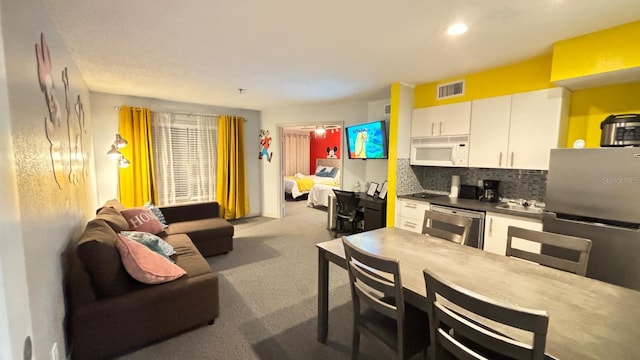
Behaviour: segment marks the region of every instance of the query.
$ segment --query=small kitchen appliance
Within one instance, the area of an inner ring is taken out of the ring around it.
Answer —
[[[499,180],[482,180],[483,188],[481,192],[480,200],[487,202],[498,202],[500,199],[499,191],[498,190],[499,184]]]
[[[478,186],[472,185],[460,185],[458,198],[469,199],[478,199],[480,195],[480,189]]]
[[[640,146],[640,114],[620,114],[618,115],[610,115],[600,124],[601,132],[601,138],[600,147],[615,147],[636,146]]]

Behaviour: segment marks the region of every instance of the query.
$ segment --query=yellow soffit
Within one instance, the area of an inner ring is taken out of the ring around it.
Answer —
[[[554,44],[551,73],[551,81],[557,85],[562,86],[575,90],[628,82],[640,81],[640,28],[640,20],[631,23],[578,37],[561,41]]]

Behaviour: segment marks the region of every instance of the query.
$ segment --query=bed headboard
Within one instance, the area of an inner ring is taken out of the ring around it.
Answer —
[[[316,161],[316,165],[314,169],[320,166],[335,167],[340,168],[341,164],[341,159],[331,158],[317,158]]]

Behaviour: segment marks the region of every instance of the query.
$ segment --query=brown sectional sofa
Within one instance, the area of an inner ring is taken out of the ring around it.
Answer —
[[[219,216],[219,205],[215,202],[175,206],[160,208],[169,225],[159,236],[172,245],[176,253],[170,257],[180,267],[186,271],[186,275],[170,282],[153,285],[144,284],[135,280],[126,272],[115,244],[118,231],[128,230],[128,224],[117,211],[124,208],[119,202],[111,200],[99,209],[95,219],[91,220],[78,240],[70,244],[66,254],[64,286],[67,311],[65,321],[67,333],[67,349],[72,359],[101,359],[110,358],[167,338],[206,323],[212,324],[219,312],[218,276],[211,269],[204,257],[228,252],[233,249],[233,226]]]

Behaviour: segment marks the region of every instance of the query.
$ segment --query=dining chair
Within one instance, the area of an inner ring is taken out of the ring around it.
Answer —
[[[434,360],[449,359],[453,358],[458,359],[529,359],[534,360],[553,359],[545,355],[546,337],[549,319],[546,311],[521,308],[503,304],[445,280],[428,269],[423,270],[427,294],[427,301],[430,330],[430,340],[429,359]],[[520,341],[502,334],[507,329],[519,329],[520,334],[529,334],[530,343]],[[493,321],[493,327],[497,322],[502,327],[500,332],[486,324],[486,319]]]
[[[464,245],[467,240],[472,220],[471,218],[437,212],[430,210],[426,210],[425,213],[423,225],[422,234],[425,234],[455,242]]]
[[[344,225],[346,221],[350,226],[350,229],[345,232],[353,233],[356,231],[359,222],[363,220],[364,216],[363,212],[359,207],[359,201],[356,192],[333,189],[337,201],[336,218],[337,221],[335,231],[336,238],[340,232],[345,233]]]
[[[361,333],[382,345],[383,349],[391,356],[397,359],[406,359],[423,351],[425,358],[429,339],[428,332],[428,323],[426,313],[405,302],[400,272],[400,265],[397,259],[388,258],[372,254],[354,245],[343,236],[343,242],[349,275],[353,307],[353,322],[352,359],[358,359]]]
[[[514,257],[534,262],[543,265],[585,276],[592,244],[591,240],[583,238],[548,232],[525,229],[513,226],[508,226],[506,256]],[[512,246],[514,238],[522,239],[561,249],[565,249],[568,254],[567,258],[554,256],[533,252],[518,248]]]

